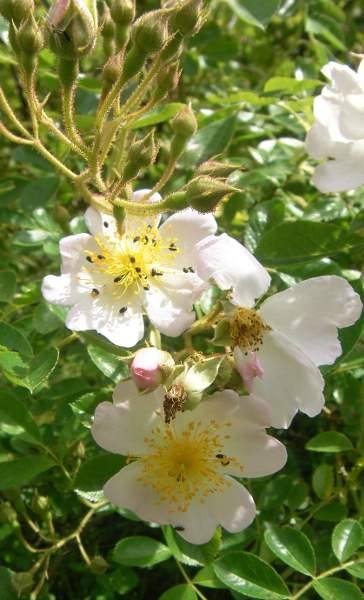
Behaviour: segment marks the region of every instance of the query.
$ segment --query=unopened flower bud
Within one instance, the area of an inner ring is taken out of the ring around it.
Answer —
[[[181,190],[168,195],[164,200],[164,204],[165,208],[171,211],[180,211],[188,207],[189,207],[189,196],[186,190]]]
[[[173,90],[177,87],[181,72],[178,67],[178,61],[177,61],[165,67],[165,69],[161,70],[156,79],[156,90],[154,96],[156,100],[162,99],[165,95]]]
[[[0,14],[6,19],[13,22],[17,26],[25,19],[31,16],[34,11],[34,0],[0,0]]]
[[[122,61],[123,59],[122,54],[117,54],[110,57],[106,63],[103,69],[102,74],[102,78],[104,85],[104,91],[108,91],[114,84],[120,76],[122,69]]]
[[[183,151],[188,141],[194,134],[197,130],[198,124],[191,106],[185,106],[175,117],[171,122],[171,126],[174,133],[174,136],[171,143],[170,153],[170,157],[176,159]]]
[[[189,205],[201,213],[210,212],[215,209],[219,202],[223,200],[223,198],[239,190],[227,184],[223,181],[204,176],[200,176],[191,180],[186,186],[186,190],[189,195]]]
[[[231,163],[225,163],[213,160],[209,160],[201,164],[198,168],[197,173],[203,175],[215,177],[221,177],[226,178],[230,176],[233,171],[245,169],[239,165],[229,164]]]
[[[74,0],[66,2],[65,0],[58,0],[53,6],[49,12],[47,20],[48,24],[48,39],[49,45],[52,51],[59,56],[72,61],[88,54],[93,48],[95,44],[97,36],[97,15],[90,0]]]
[[[162,47],[166,39],[167,33],[166,23],[162,11],[152,11],[139,18],[135,23],[133,29],[133,38],[136,45],[145,56],[159,51]]]
[[[201,0],[187,0],[175,13],[172,17],[171,22],[171,26],[173,30],[178,31],[184,35],[194,35],[200,28],[202,21],[202,12],[203,4]]]
[[[116,28],[115,24],[111,17],[109,7],[105,5],[103,14],[102,18],[101,29],[101,33],[103,41],[103,47],[104,53],[107,58],[113,54],[115,50],[115,44],[114,40]]]
[[[153,347],[143,348],[137,351],[130,367],[132,377],[136,385],[140,389],[146,389],[155,387],[161,383],[169,374],[174,365],[173,359],[169,353]]]
[[[111,16],[115,23],[119,25],[128,25],[134,20],[135,14],[135,3],[131,0],[113,0],[110,8]]]
[[[136,177],[140,170],[153,164],[156,158],[158,150],[154,140],[154,132],[153,130],[143,138],[132,145],[129,150],[128,157],[128,161],[125,167],[123,175],[123,180],[128,181]]]
[[[17,43],[18,46],[25,54],[32,55],[38,54],[42,48],[43,44],[43,36],[41,32],[34,19],[31,17],[23,21],[20,26],[16,35]]]

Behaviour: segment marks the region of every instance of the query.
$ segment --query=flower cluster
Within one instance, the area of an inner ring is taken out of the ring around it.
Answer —
[[[324,381],[318,366],[332,364],[342,352],[336,329],[352,325],[359,318],[362,306],[359,296],[343,278],[335,276],[314,277],[261,300],[271,284],[271,276],[247,249],[227,234],[216,235],[217,225],[213,216],[186,209],[160,222],[160,217],[142,218],[128,213],[121,224],[112,217],[89,207],[84,218],[90,232],[67,237],[61,241],[62,275],[48,275],[43,282],[43,293],[48,302],[71,306],[66,322],[67,326],[78,331],[94,329],[118,346],[133,347],[144,337],[144,315],[148,325],[169,337],[213,327],[225,331],[224,353],[206,359],[196,354],[191,346],[185,348],[186,362],[178,363],[182,353],[170,354],[157,348],[145,347],[137,350],[131,363],[131,379],[120,383],[114,391],[113,403],[103,402],[97,408],[92,429],[93,438],[105,450],[127,456],[126,466],[108,481],[104,493],[115,505],[131,510],[143,519],[173,526],[189,542],[200,544],[209,541],[219,523],[229,532],[238,532],[251,524],[255,514],[254,500],[240,480],[270,475],[283,467],[286,461],[286,450],[280,442],[266,433],[268,427],[287,428],[298,410],[313,418],[324,405]],[[194,305],[211,283],[221,289],[221,296],[211,314],[195,322]],[[233,377],[222,392],[213,387],[220,365],[227,359],[241,376],[240,384]],[[149,202],[159,201],[160,197],[143,190],[134,193],[134,202],[149,196]]]
[[[314,100],[314,113],[315,121],[307,136],[306,147],[309,154],[315,159],[324,159],[328,160],[316,168],[313,180],[317,188],[323,192],[338,192],[351,190],[364,184],[364,175],[362,167],[364,156],[364,62],[362,59],[357,72],[346,65],[331,62],[323,67],[322,72],[330,83],[324,87],[321,94]]]

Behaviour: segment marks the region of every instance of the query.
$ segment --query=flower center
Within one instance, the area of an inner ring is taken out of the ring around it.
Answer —
[[[231,426],[231,422],[219,423],[212,419],[204,427],[200,421],[189,421],[181,432],[177,434],[172,425],[167,425],[153,429],[150,436],[145,438],[145,442],[151,448],[151,453],[138,459],[144,468],[139,479],[143,484],[152,486],[159,496],[159,503],[164,502],[168,503],[171,511],[186,512],[192,500],[196,497],[202,504],[206,497],[215,492],[221,492],[223,488],[231,484],[224,474],[224,468],[229,465],[233,465],[243,471],[243,466],[239,464],[236,458],[224,455],[224,441],[230,437],[227,432]]]
[[[230,334],[234,346],[238,346],[242,348],[245,353],[258,351],[263,341],[264,333],[272,329],[265,323],[255,309],[246,308],[240,307],[235,313],[230,323]]]
[[[158,229],[150,225],[144,225],[137,230],[127,232],[113,240],[109,238],[105,240],[94,238],[99,249],[95,252],[86,251],[86,260],[94,266],[95,270],[113,277],[113,283],[124,291],[132,285],[137,293],[142,288],[148,291],[150,279],[161,277],[163,273],[160,266],[168,266],[173,263],[175,255],[179,252],[175,238],[162,238],[159,234]]]

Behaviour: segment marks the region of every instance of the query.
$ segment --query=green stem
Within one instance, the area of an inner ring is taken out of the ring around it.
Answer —
[[[62,104],[63,110],[64,122],[66,129],[67,134],[69,138],[73,143],[77,147],[82,151],[83,155],[87,155],[87,150],[77,128],[74,117],[74,98],[75,90],[74,86],[69,87],[62,87]]]
[[[364,555],[358,559],[349,561],[347,562],[327,570],[322,573],[314,578],[297,592],[297,593],[290,597],[290,600],[296,600],[304,594],[313,586],[315,582],[334,574],[339,571],[347,568],[356,564],[364,563]]]
[[[180,571],[185,579],[187,583],[194,591],[201,600],[208,600],[204,594],[198,589],[190,578],[189,576],[180,562],[175,558],[176,563]]]

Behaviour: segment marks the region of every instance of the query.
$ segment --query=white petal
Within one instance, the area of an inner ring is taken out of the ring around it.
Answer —
[[[317,415],[321,410],[324,404],[323,390],[324,386],[324,381],[319,370],[309,358],[287,338],[282,334],[276,331],[265,334],[262,346],[258,353],[259,358],[264,370],[264,375],[262,379],[254,378],[252,390],[272,405],[272,426],[288,428],[298,409],[312,417]]]
[[[331,80],[331,89],[337,92],[344,94],[359,92],[361,91],[361,87],[360,80],[357,73],[347,66],[331,61],[322,68],[321,71],[327,78]]]
[[[73,284],[71,276],[68,274],[64,274],[59,276],[49,275],[43,279],[41,291],[46,301],[52,304],[56,304],[66,306],[70,306],[75,300],[75,296],[77,299],[76,291]]]
[[[238,430],[241,433],[260,431],[271,425],[271,408],[269,404],[261,398],[255,395],[244,396],[242,397],[232,390],[224,390],[220,392],[216,392],[201,402],[193,411],[194,418],[209,421],[213,418],[219,422],[222,422],[227,420],[232,421],[234,430]]]
[[[171,513],[170,518],[170,522],[175,526],[185,528],[183,530],[178,531],[179,535],[192,544],[203,544],[208,542],[212,537],[219,523],[216,517],[211,514],[209,508],[209,503],[211,500],[211,496],[206,498],[205,502],[203,503],[195,498],[191,502],[187,512]],[[222,499],[223,495],[221,492],[217,498],[217,502]]]
[[[271,475],[279,470],[286,464],[287,458],[287,452],[285,446],[275,438],[268,435],[263,431],[248,432],[243,435],[239,434],[234,430],[228,440],[226,440],[224,449],[227,456],[235,458],[240,465],[235,467],[233,462],[226,466],[226,472],[232,475],[245,478],[253,478]],[[242,465],[242,470],[238,467]]]
[[[341,348],[337,333],[337,328],[350,326],[359,318],[362,310],[362,305],[360,297],[353,289],[345,279],[337,276],[323,276],[308,279],[287,290],[276,294],[267,299],[261,307],[260,312],[264,320],[275,329],[282,333],[311,358],[316,365],[333,364],[335,360],[341,353]]]
[[[97,250],[97,246],[92,236],[86,233],[82,233],[76,235],[68,236],[62,239],[59,244],[62,263],[62,273],[66,273],[78,271],[85,265],[87,265],[86,258],[86,250],[93,251]]]
[[[135,461],[125,467],[108,481],[104,487],[104,492],[107,498],[115,505],[133,511],[142,519],[155,522],[162,524],[168,524],[171,522],[169,513],[165,505],[158,503],[158,496],[151,486],[145,485],[139,481],[142,471],[142,467],[138,461]]]
[[[76,331],[84,331],[96,328],[94,322],[92,311],[92,300],[84,298],[72,307],[67,316],[65,322],[66,326],[70,329]]]
[[[338,192],[349,191],[358,187],[364,184],[364,172],[362,166],[364,158],[364,154],[359,162],[359,160],[353,161],[352,159],[344,160],[331,160],[318,166],[314,172],[313,181],[318,190],[324,193],[329,192]]]
[[[201,214],[193,209],[189,208],[186,210],[176,213],[170,217],[163,223],[159,229],[160,237],[167,238],[173,238],[180,252],[175,255],[173,265],[179,268],[195,266],[195,245],[206,237],[215,234],[217,227],[216,219],[210,214]]]
[[[246,528],[251,524],[255,517],[256,509],[254,501],[252,497],[243,485],[231,478],[227,478],[230,484],[221,494],[214,494],[207,498],[206,503],[206,508],[217,522],[231,533],[236,533]]]
[[[196,249],[196,258],[197,274],[204,280],[214,279],[217,285],[223,290],[228,290],[232,287],[232,295],[231,302],[236,305],[250,307],[254,305],[256,299],[265,293],[270,283],[270,276],[264,268],[244,246],[234,239],[226,234],[217,237],[211,236],[198,243]]]
[[[127,382],[121,382],[115,389],[113,397],[114,403],[108,402],[103,402],[97,406],[92,427],[92,434],[96,442],[102,447],[108,451],[124,455],[141,455],[149,450],[143,440],[155,423],[160,421],[160,417],[155,411],[162,409],[163,401],[163,390],[159,389],[149,394],[140,394],[134,384]]]
[[[93,207],[89,207],[85,213],[85,221],[88,228],[91,234],[97,237],[115,237],[117,230],[117,226],[115,218],[111,215],[100,212]]]
[[[158,226],[160,219],[160,214],[155,215],[151,216],[140,216],[134,215],[127,212],[123,224],[123,230],[127,232],[134,231],[138,230],[141,227],[147,226],[149,224],[153,226]],[[147,201],[143,198],[151,191],[148,189],[142,189],[134,192],[131,199],[134,202],[147,202],[152,204],[160,202],[162,198],[158,192],[154,193]]]
[[[226,477],[226,485],[221,492],[216,492],[207,496],[203,503],[198,500],[192,500],[188,511],[177,516],[173,514],[173,524],[184,528],[184,531],[178,531],[179,535],[187,541],[193,544],[202,544],[206,543],[210,540],[219,524],[223,526],[229,532],[234,533],[242,530],[249,526],[254,519],[256,512],[255,504],[253,499],[244,486],[229,477]]]
[[[190,309],[180,308],[179,303],[178,294],[171,295],[167,295],[164,290],[158,288],[153,286],[150,291],[146,294],[145,305],[148,317],[153,325],[163,334],[174,337],[179,335],[191,326],[195,319],[195,314],[192,308],[192,300],[188,301],[191,305]]]
[[[109,314],[107,321],[101,326],[97,327],[97,331],[104,336],[115,345],[129,348],[134,346],[143,338],[144,330],[144,325],[142,313],[138,307],[136,309],[131,305],[126,306],[127,310],[121,314],[119,311],[119,305],[113,307]]]
[[[316,121],[312,126],[307,135],[305,143],[306,150],[309,155],[313,158],[317,160],[323,159],[333,155],[333,150],[334,144],[329,135],[328,128],[320,123],[321,122]]]

